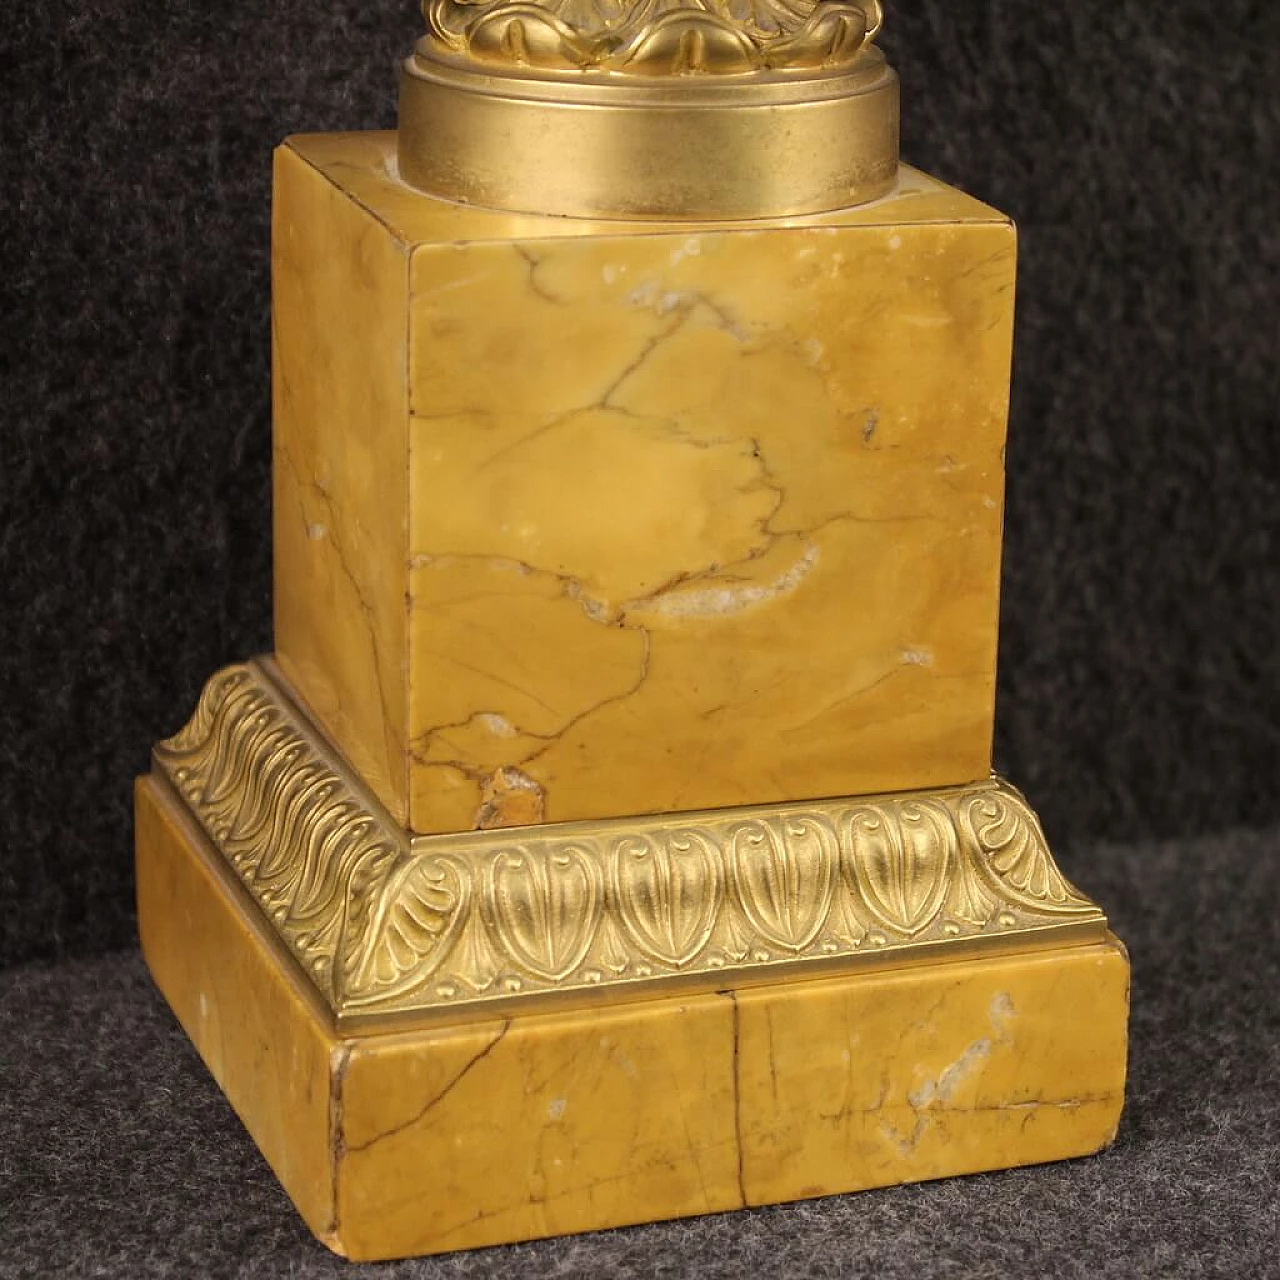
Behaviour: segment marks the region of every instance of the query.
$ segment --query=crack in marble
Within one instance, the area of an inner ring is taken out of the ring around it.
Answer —
[[[649,1158],[645,1163],[605,1177],[592,1178],[590,1181],[569,1186],[550,1195],[540,1195],[532,1193],[493,1209],[481,1210],[441,1232],[438,1238],[443,1242],[478,1224],[500,1218],[528,1207],[534,1207],[543,1210],[597,1189],[641,1180],[644,1174],[657,1167],[671,1168],[670,1160]],[[730,1206],[709,1204],[709,1211]],[[703,1150],[713,1149],[720,1144],[712,1144]]]
[[[951,1115],[1020,1114],[1023,1118],[1023,1129],[1039,1111],[1050,1108],[1062,1111],[1075,1111],[1087,1106],[1113,1105],[1121,1095],[1113,1092],[1090,1094],[1081,1094],[1063,1098],[1036,1098],[1013,1102],[1000,1102],[967,1106],[931,1106],[924,1109],[896,1106],[885,1110],[899,1110],[910,1109],[916,1120],[909,1132],[897,1128],[888,1121],[880,1125],[880,1134],[893,1145],[901,1156],[908,1157],[914,1153],[927,1129],[930,1118],[944,1118]],[[880,1109],[880,1107],[862,1109],[865,1115]]]
[[[481,769],[463,759],[431,760],[427,755],[433,742],[439,740],[457,751],[457,743],[450,743],[446,735],[447,731],[467,728],[478,721],[494,718],[497,714],[491,711],[473,713],[464,720],[431,727],[414,737],[410,745],[410,755],[420,766],[452,768],[484,789],[493,785],[498,776],[508,771],[524,779],[525,789],[537,791],[544,810],[547,797],[545,788],[533,778],[523,772],[524,767],[534,763],[581,723],[609,706],[625,701],[637,693],[649,677],[652,642],[651,632],[639,627],[626,627],[641,636],[643,645],[639,672],[631,686],[602,698],[577,712],[552,732],[543,732],[520,728],[504,716],[498,716],[511,731],[500,736],[513,740],[532,739],[536,745],[526,750],[512,750],[505,764],[494,770]],[[475,818],[475,829],[489,829],[485,822],[496,815],[487,810],[487,803],[483,798]],[[556,711],[532,695],[527,695],[554,716]],[[500,681],[519,693],[527,692],[507,681]],[[488,677],[490,673],[475,669],[477,674]],[[504,826],[509,824],[498,822],[491,825]],[[448,655],[437,655],[448,660]]]
[[[650,278],[633,290],[625,300],[636,308],[651,308],[660,316],[677,311],[689,315],[704,307],[715,320],[715,327],[727,333],[744,346],[751,341],[752,336],[729,311],[723,304],[718,302],[707,291],[696,289],[663,289],[656,279]]]
[[[570,305],[569,301],[554,294],[538,279],[538,272],[543,264],[543,259],[538,257],[522,244],[512,244],[513,251],[527,266],[527,277],[530,290],[539,298],[555,306],[563,307]]]
[[[979,1104],[969,1107],[952,1107],[950,1102],[962,1085],[977,1073],[990,1058],[996,1048],[1008,1046],[1014,1041],[1010,1028],[1018,1015],[1007,992],[997,992],[987,1010],[992,1035],[977,1038],[935,1075],[907,1092],[905,1101],[916,1119],[909,1134],[887,1122],[881,1125],[881,1132],[905,1157],[913,1153],[925,1133],[930,1116],[987,1110],[1007,1110],[1024,1107],[1026,1103]],[[950,995],[949,990],[935,1002],[917,1024],[918,1029],[928,1029]]]
[[[486,1058],[497,1048],[511,1029],[512,1020],[508,1018],[493,1038],[461,1067],[444,1086],[429,1098],[417,1112],[406,1121],[379,1132],[361,1143],[347,1145],[344,1150],[350,1154],[363,1152],[384,1141],[408,1130],[419,1124]]]
[[[386,755],[384,775],[389,781],[393,774],[391,763],[398,753],[399,738],[395,734],[387,693],[379,633],[372,604],[350,562],[343,539],[339,535],[338,507],[332,496],[316,479],[307,476],[284,441],[277,439],[278,455],[294,479],[294,492],[306,532],[309,539],[314,522],[309,520],[303,493],[311,492],[327,514],[326,539],[342,576],[350,586],[368,638],[373,670],[373,676],[382,715],[383,735],[383,749]],[[392,743],[386,740],[388,734],[393,735]]]
[[[437,556],[421,554],[411,558],[410,569],[417,570],[437,567],[444,569],[474,561],[487,568],[511,571],[524,576],[534,576],[549,579],[560,584],[562,596],[577,603],[591,620],[620,630],[631,631],[644,636],[645,650],[643,665],[647,671],[650,632],[647,628],[627,622],[622,614],[627,604],[610,609],[608,605],[592,596],[581,578],[508,558],[473,555],[451,555]],[[557,711],[532,692],[485,669],[471,665],[451,655],[428,649],[421,651],[500,684],[536,703],[553,717]],[[434,726],[412,740],[416,744],[435,731],[466,727],[482,714],[495,715],[495,712],[473,712],[465,720]],[[541,734],[513,725],[516,734],[534,737],[558,736]],[[501,598],[505,593],[495,591],[482,594]],[[694,579],[675,578],[672,582],[689,581]]]
[[[677,334],[701,308],[713,317],[716,327],[729,333],[742,343],[749,342],[750,336],[724,308],[702,291],[670,292],[660,295],[655,283],[652,293],[657,302],[655,309],[660,318],[675,311],[675,318],[660,331],[646,339],[637,354],[616,376],[596,399],[588,403],[560,410],[518,440],[509,443],[479,465],[483,469],[578,415],[593,410],[613,410],[631,417],[644,417],[615,403],[616,394],[652,357],[659,348]],[[528,267],[530,288],[539,297],[556,306],[568,305],[567,301],[555,295],[537,280],[536,274],[543,261],[522,246],[514,246],[515,251]],[[426,414],[415,411],[410,416],[424,420],[445,420],[477,411],[461,410],[443,414]],[[684,435],[674,420],[654,418],[667,423],[675,434]],[[731,443],[730,437],[720,442],[689,441],[708,448],[712,443]],[[483,416],[494,417],[492,411],[485,411]]]
[[[691,309],[683,311],[661,332],[650,337],[637,355],[616,377],[606,388],[601,397],[586,408],[619,409],[612,401],[622,387],[649,361],[657,350],[684,327],[693,313]]]
[[[900,655],[899,661],[866,684],[858,687],[827,704],[803,722],[777,730],[779,738],[788,738],[804,733],[819,721],[849,702],[862,697],[894,678],[914,669],[928,669],[930,681],[969,681],[994,680],[994,673],[987,669],[976,671],[937,672],[931,662],[922,662],[913,658],[909,652]],[[864,728],[874,727],[890,716],[891,712],[885,715],[875,716],[864,715],[861,723]]]
[[[928,516],[865,517],[848,510],[807,529],[778,529],[773,525],[786,500],[786,487],[769,466],[761,439],[748,436],[740,442],[749,445],[759,468],[759,483],[776,496],[773,510],[757,520],[759,537],[764,541],[747,555],[723,565],[714,563],[703,569],[676,574],[648,594],[613,604],[595,597],[581,578],[515,560],[525,572],[548,575],[562,583],[568,596],[578,602],[590,620],[610,625],[626,618],[627,613],[648,608],[666,611],[660,600],[664,593],[705,580],[721,577],[768,554],[782,537],[811,538],[821,529],[840,520],[874,523],[933,518]],[[702,450],[739,443],[738,437],[720,437],[708,441],[694,436],[674,418],[642,416],[615,402],[619,390],[702,308],[712,315],[719,327],[741,336],[736,321],[702,292],[661,295],[655,283],[644,296],[633,295],[636,305],[676,297],[677,318],[665,330],[646,339],[641,349],[595,401],[558,412],[521,437],[498,450],[478,466],[483,469],[579,415],[594,411],[610,411],[664,426],[672,437]],[[411,569],[450,559],[478,559],[495,566],[506,557],[419,555],[410,560]],[[741,600],[742,609],[773,598],[771,592],[757,599]],[[518,250],[533,271],[540,261],[525,250]]]
[[[698,319],[746,344],[751,335],[717,300],[702,291],[665,289],[659,279],[644,280],[626,299],[632,306],[648,308],[664,324],[644,339],[602,393],[591,402],[559,411],[507,442],[476,465],[479,471],[493,466],[580,415],[595,412],[616,413],[657,428],[670,439],[700,450],[729,447],[750,448],[756,475],[733,489],[745,498],[762,488],[773,495],[771,511],[749,517],[755,529],[753,546],[745,511],[738,532],[749,551],[725,562],[716,561],[675,573],[643,595],[606,594],[584,576],[506,556],[440,553],[414,555],[409,562],[412,570],[471,562],[485,569],[508,569],[557,583],[563,596],[576,603],[590,622],[637,631],[645,637],[642,670],[632,685],[586,706],[550,730],[528,730],[505,708],[501,718],[510,727],[511,751],[502,753],[486,737],[475,749],[484,756],[484,767],[466,761],[470,751],[448,737],[450,731],[483,728],[477,711],[458,721],[428,726],[410,741],[412,755],[421,765],[450,767],[483,786],[496,758],[507,768],[520,769],[541,758],[578,725],[605,708],[637,695],[646,682],[653,644],[651,631],[659,619],[727,617],[767,605],[799,588],[816,567],[823,551],[815,540],[823,530],[840,523],[891,524],[938,519],[930,514],[862,515],[850,508],[803,528],[784,528],[779,516],[787,504],[788,486],[771,466],[764,440],[758,436],[699,437],[677,416],[639,414],[625,403],[628,386],[674,336]],[[927,666],[924,646],[904,648],[902,661],[866,685],[846,693],[789,732],[797,733],[873,690],[908,666]],[[556,720],[563,718],[540,697],[509,679],[497,662],[491,671],[447,653],[434,656],[530,699]],[[521,244],[513,249],[528,269],[530,289],[546,301],[562,307],[570,300],[552,291],[538,273],[545,260]],[[763,582],[746,571],[771,554],[783,562],[785,542],[794,540],[796,556]],[[879,423],[875,407],[859,422],[859,439],[868,444]],[[427,760],[435,742],[446,745],[453,760]],[[770,347],[787,336],[765,334],[757,346]],[[467,412],[438,416],[466,418]],[[708,543],[704,553],[714,554],[714,543]]]
[[[639,601],[633,601],[627,607],[632,610],[642,608],[670,617],[719,617],[728,616],[776,599],[797,589],[813,570],[819,560],[819,548],[810,543],[799,560],[769,584],[749,583],[737,587],[727,586],[678,592],[673,589]]]
[[[422,647],[418,650],[423,656],[433,657],[499,685],[522,697],[526,697],[552,716],[557,714],[556,710],[530,690],[497,674],[489,668],[483,668],[464,661],[457,656]],[[436,727],[441,729],[450,728],[459,728],[470,723],[476,717],[472,716],[465,721]],[[431,735],[434,730],[428,730],[416,736],[411,740],[411,747]]]
[[[652,637],[649,631],[638,628],[630,628],[638,631],[644,637],[640,673],[632,686],[618,694],[611,695],[572,717],[561,729],[551,734],[545,735],[546,741],[544,746],[523,760],[522,764],[531,764],[537,760],[566,735],[585,720],[607,707],[627,700],[639,692],[649,677],[652,646]],[[541,739],[543,735],[530,733],[529,736]]]
[[[585,410],[576,407],[556,414],[535,427],[526,434],[496,450],[476,466],[476,471],[483,471],[493,467],[500,461],[516,451],[526,447],[542,436],[571,421]]]

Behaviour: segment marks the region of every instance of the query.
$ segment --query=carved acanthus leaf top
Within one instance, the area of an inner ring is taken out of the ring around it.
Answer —
[[[544,69],[613,72],[634,76],[737,74],[763,70],[783,71],[841,67],[854,63],[879,32],[883,18],[879,0],[680,0],[425,0],[423,7],[432,37],[447,50],[485,62]]]
[[[1105,919],[1057,870],[1033,813],[1019,794],[1001,781],[931,792],[410,839],[370,800],[260,664],[246,664],[214,676],[189,726],[156,749],[156,761],[288,948],[341,1016],[427,1015],[502,999],[676,980],[686,985],[778,980],[821,964],[906,964],[923,944],[932,956],[952,946],[1001,950],[1056,945],[1064,925],[1100,938]]]

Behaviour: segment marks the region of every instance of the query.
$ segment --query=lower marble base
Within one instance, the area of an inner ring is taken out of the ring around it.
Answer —
[[[604,992],[592,1003],[507,1002],[436,1020],[343,1025],[170,779],[159,771],[139,782],[137,801],[138,907],[143,950],[160,989],[313,1232],[330,1248],[355,1260],[376,1260],[476,1247],[1087,1155],[1109,1144],[1116,1132],[1124,1092],[1129,965],[1114,937],[1070,934],[1026,952],[964,954],[887,970],[839,965],[775,981],[726,979],[722,989],[641,986],[629,998]]]

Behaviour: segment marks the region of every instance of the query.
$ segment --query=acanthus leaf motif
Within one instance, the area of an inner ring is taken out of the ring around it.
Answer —
[[[449,856],[403,855],[374,893],[375,906],[357,944],[348,946],[340,979],[342,993],[350,997],[373,996],[381,998],[413,989],[432,975],[452,950],[468,917],[472,881],[466,868]]]
[[[618,925],[612,916],[606,912],[602,919],[599,937],[599,954],[601,962],[607,971],[616,976],[625,973],[631,965],[634,958]]]
[[[581,965],[593,941],[604,906],[597,860],[574,843],[538,843],[505,847],[489,860],[484,880],[485,923],[508,957],[533,976],[549,982],[560,982]]]
[[[802,813],[741,822],[730,833],[732,881],[739,907],[761,936],[777,946],[797,953],[812,943],[826,923],[834,893],[839,842],[831,823],[817,816]]]
[[[725,969],[762,970],[780,961],[876,953],[952,941],[1006,947],[1011,936],[1032,939],[1067,920],[1105,930],[1105,917],[1058,872],[1034,814],[1017,791],[999,779],[917,795],[860,797],[757,809],[576,825],[542,831],[477,833],[458,841],[411,837],[371,806],[263,668],[251,663],[214,677],[188,728],[155,748],[155,762],[263,916],[331,1006],[381,1015],[602,983],[629,986],[679,974],[678,981],[722,982]]]
[[[951,917],[970,926],[981,928],[988,924],[996,913],[998,903],[974,866],[973,857],[967,850],[958,858],[952,886],[948,898],[947,907]]]
[[[291,766],[299,759],[300,749],[287,722],[278,717],[272,729],[251,752],[246,752],[246,759],[256,756],[260,762],[258,768],[246,766],[241,782],[240,802],[233,819],[224,825],[226,831],[225,840],[229,847],[252,846],[260,841],[270,816],[270,799],[273,791],[291,771]]]
[[[919,934],[935,920],[945,900],[957,852],[957,835],[949,813],[941,804],[925,802],[898,802],[855,807],[846,818],[849,837],[846,876],[874,917],[887,928],[910,937]]]
[[[270,723],[274,710],[262,690],[251,684],[233,686],[227,700],[213,720],[209,737],[190,753],[192,767],[202,767],[204,783],[199,799],[204,810],[215,823],[222,823],[227,818],[227,805],[239,804],[239,787],[245,770],[255,757],[254,748],[256,739]]]
[[[324,812],[324,802],[332,792],[334,781],[322,764],[312,761],[290,774],[285,783],[271,799],[272,825],[269,837],[262,843],[262,852],[252,870],[252,882],[274,890],[291,881],[297,874],[295,846],[283,836],[290,832],[303,832],[309,840],[313,832],[313,825]]]
[[[236,664],[220,670],[206,682],[191,718],[176,734],[158,744],[157,753],[163,758],[176,759],[194,751],[208,742],[216,718],[221,715],[225,718],[227,701],[235,690],[252,683],[252,670],[247,664]]]
[[[1010,786],[983,790],[960,804],[959,813],[973,843],[978,864],[999,892],[1041,912],[1072,914],[1091,912],[1094,906],[1075,890],[1055,865],[1038,821],[1021,796]]]
[[[499,978],[501,965],[478,912],[471,912],[456,949],[452,977],[475,992],[483,993],[492,989]]]
[[[674,830],[632,835],[614,841],[610,866],[611,889],[621,921],[631,941],[651,958],[677,968],[689,963],[709,942],[723,897],[723,868],[718,850],[711,839],[693,830]]]
[[[308,835],[292,894],[292,913],[300,923],[328,913],[341,892],[340,876],[352,855],[357,856],[368,830],[359,806],[348,798],[344,797],[330,802]]]

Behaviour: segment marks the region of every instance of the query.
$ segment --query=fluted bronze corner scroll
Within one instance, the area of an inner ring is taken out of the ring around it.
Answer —
[[[214,855],[240,882],[283,944],[325,997],[341,1025],[373,1018],[443,1018],[510,1001],[651,997],[674,985],[705,989],[800,979],[856,965],[880,968],[1099,940],[1106,920],[1057,870],[1035,816],[1017,792],[1001,781],[926,792],[412,838],[386,815],[296,708],[266,662],[235,666],[213,677],[188,727],[156,748],[156,761],[209,839]]]

